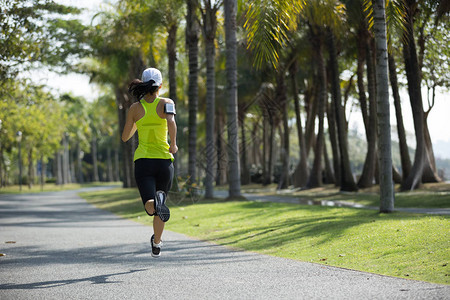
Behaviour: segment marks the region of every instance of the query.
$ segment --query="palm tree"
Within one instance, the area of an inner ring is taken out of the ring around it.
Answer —
[[[227,80],[228,102],[227,110],[228,144],[229,176],[228,175],[229,187],[229,197],[233,198],[241,196],[240,185],[240,172],[239,159],[238,136],[238,127],[237,116],[238,112],[237,83],[237,53],[236,24],[237,0],[224,0],[225,14],[226,46],[226,58]]]
[[[377,137],[376,130],[376,98],[375,65],[375,53],[373,47],[373,37],[369,30],[367,18],[365,14],[364,6],[368,6],[368,1],[360,0],[345,0],[347,11],[347,22],[350,27],[354,28],[355,33],[354,37],[357,50],[357,82],[359,101],[366,134],[367,144],[367,150],[362,172],[357,185],[362,188],[372,186],[374,183],[376,168],[376,141]],[[369,96],[367,100],[364,82],[364,64],[367,69],[366,76],[367,74],[368,92]]]
[[[314,58],[318,81],[318,94],[317,103],[318,131],[316,139],[316,144],[314,150],[314,159],[311,172],[308,181],[307,186],[308,188],[317,187],[322,185],[322,159],[324,143],[324,112],[327,94],[327,84],[326,71],[324,59],[324,35],[323,28],[316,25],[310,24],[310,31],[314,53]]]
[[[188,94],[189,110],[188,133],[188,150],[189,154],[188,171],[190,183],[195,183],[196,179],[197,141],[197,124],[198,102],[198,56],[199,26],[199,22],[196,14],[198,7],[198,0],[187,0],[186,32],[186,40],[189,64],[189,77]]]
[[[339,181],[341,191],[355,191],[358,189],[355,182],[350,165],[348,146],[347,130],[345,112],[342,106],[339,72],[337,57],[337,53],[334,34],[332,30],[328,29],[327,31],[330,59],[332,91],[334,107],[336,116],[337,132],[339,144],[339,169],[340,173],[337,177],[341,180]]]
[[[411,168],[411,163],[406,137],[406,132],[404,126],[399,89],[397,77],[396,65],[394,55],[388,52],[389,68],[389,77],[393,94],[394,104],[396,114],[397,126],[397,130],[399,142],[400,156],[401,160],[402,176],[402,180],[406,180],[409,175]]]
[[[302,124],[302,120],[300,110],[299,98],[298,93],[299,91],[296,74],[298,69],[297,59],[292,64],[289,71],[291,79],[292,93],[293,96],[295,109],[297,130],[298,137],[300,150],[300,159],[298,164],[294,172],[293,177],[293,183],[295,187],[303,187],[306,185],[309,174],[308,174],[306,145],[305,136],[303,132]]]
[[[367,151],[362,173],[357,185],[362,188],[373,186],[376,166],[376,156],[377,134],[376,130],[377,126],[377,113],[376,95],[375,60],[375,52],[373,48],[373,38],[368,33],[367,35],[363,34],[366,38],[363,42],[363,46],[365,49],[365,57],[367,69],[367,75],[369,98],[368,111],[366,103],[365,106],[363,116],[365,116],[367,143]],[[363,108],[363,98],[361,99],[361,104]],[[364,31],[367,29],[363,28],[360,30]]]
[[[248,20],[246,24],[247,34],[249,41],[249,47],[255,52],[256,64],[260,65],[263,61],[267,61],[276,67],[278,61],[281,56],[282,47],[289,39],[288,31],[296,29],[298,14],[306,21],[310,28],[309,32],[312,40],[314,56],[313,60],[316,64],[316,71],[318,82],[319,90],[317,94],[317,115],[319,119],[319,126],[318,135],[316,140],[315,157],[309,181],[308,186],[312,186],[321,185],[323,145],[323,120],[325,100],[327,94],[326,89],[326,76],[324,58],[324,41],[326,28],[333,28],[341,22],[340,17],[343,11],[342,6],[339,2],[331,0],[325,0],[321,1],[267,1],[271,3],[263,3],[259,6],[252,4],[247,14]],[[344,150],[345,150],[345,116],[339,119],[341,128],[339,138]],[[349,163],[343,158],[342,161],[348,166],[342,170],[350,173],[343,178],[349,178],[350,182],[353,181]],[[355,185],[350,183],[345,189],[355,189]],[[307,143],[312,141],[310,133]]]
[[[217,16],[216,16],[218,9],[221,4],[221,1],[216,1],[213,6],[210,0],[203,0],[203,7],[200,7],[202,18],[202,25],[205,42],[206,68],[206,84],[207,88],[206,97],[206,146],[206,166],[205,189],[205,198],[213,198],[214,167],[215,143],[214,141],[215,105],[215,41],[217,25]]]
[[[416,188],[421,184],[423,172],[425,164],[426,155],[424,127],[424,114],[420,83],[420,71],[416,48],[414,33],[414,19],[418,4],[416,0],[405,0],[406,8],[406,14],[405,18],[406,22],[403,43],[403,55],[405,64],[405,68],[408,81],[408,89],[413,116],[416,140],[416,148],[413,165],[409,176],[402,182],[401,189],[404,190],[411,190]]]
[[[389,95],[388,62],[386,21],[385,12],[385,0],[375,0],[373,3],[373,16],[374,24],[373,24],[376,47],[376,71],[377,93],[378,138],[379,175],[380,185],[380,212],[388,213],[393,211],[394,207],[394,194],[392,174],[391,139]]]

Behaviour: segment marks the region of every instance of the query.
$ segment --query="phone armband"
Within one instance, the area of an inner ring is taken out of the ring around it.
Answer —
[[[173,103],[165,103],[164,106],[164,113],[167,114],[176,115],[176,113],[175,104]]]

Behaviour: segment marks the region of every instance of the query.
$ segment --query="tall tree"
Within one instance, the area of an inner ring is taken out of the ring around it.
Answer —
[[[190,183],[196,183],[197,169],[196,165],[197,157],[197,124],[198,102],[198,52],[199,30],[199,22],[197,16],[198,4],[198,0],[187,0],[186,32],[186,41],[189,64],[188,104],[189,108],[188,133],[188,172]]]
[[[310,24],[311,28],[310,32],[314,51],[314,56],[316,64],[318,80],[318,93],[317,104],[318,130],[314,152],[314,159],[307,185],[308,188],[317,187],[322,185],[322,161],[324,142],[324,112],[327,94],[326,72],[324,58],[324,33],[322,28],[316,25]]]
[[[302,121],[300,109],[299,98],[299,91],[296,74],[298,69],[297,61],[294,61],[290,68],[290,72],[292,91],[295,109],[297,130],[298,137],[300,150],[300,157],[299,162],[294,172],[293,179],[293,183],[295,187],[303,187],[306,185],[308,177],[307,156],[305,136],[303,132]]]
[[[206,70],[206,86],[207,90],[206,95],[206,112],[205,116],[206,122],[206,166],[205,189],[205,198],[213,198],[213,193],[214,169],[215,143],[214,133],[215,123],[214,119],[215,115],[215,42],[217,26],[217,13],[218,9],[221,4],[221,1],[217,1],[213,4],[211,0],[202,0],[204,6],[200,7],[202,18],[202,25],[205,42]]]
[[[358,182],[358,186],[362,188],[370,187],[374,184],[376,165],[377,130],[376,132],[377,124],[377,98],[376,79],[375,54],[375,50],[373,47],[373,37],[369,35],[364,41],[367,72],[367,77],[369,97],[368,111],[365,103],[366,107],[362,110],[367,110],[362,114],[367,118],[366,121],[367,151],[361,176]]]
[[[337,52],[335,42],[334,32],[328,29],[328,41],[330,58],[331,72],[332,93],[334,100],[334,108],[336,116],[337,131],[339,144],[340,177],[340,189],[343,191],[356,191],[357,187],[351,169],[348,148],[347,128],[345,114],[342,104],[340,85],[339,72],[337,57]]]
[[[397,128],[398,137],[402,171],[402,180],[406,180],[409,175],[411,168],[411,163],[406,137],[406,133],[403,120],[402,108],[401,107],[401,102],[397,77],[396,63],[395,62],[394,55],[388,52],[389,68],[389,77],[393,94],[394,104],[396,114]]]
[[[228,174],[229,187],[229,197],[233,198],[241,196],[239,155],[238,140],[238,124],[237,119],[238,111],[237,78],[237,51],[236,26],[237,0],[224,0],[225,16],[226,44],[226,58],[227,80],[228,101],[227,110],[228,145],[229,175]]]
[[[408,82],[408,90],[413,116],[416,141],[416,148],[413,165],[409,176],[402,182],[401,187],[402,190],[411,190],[416,188],[421,184],[425,161],[426,150],[425,147],[424,124],[424,115],[420,82],[420,72],[414,32],[414,19],[417,12],[417,0],[406,0],[405,29],[403,44],[403,54],[405,65],[406,74]]]
[[[290,183],[289,160],[290,147],[289,138],[289,129],[288,120],[289,116],[288,111],[287,90],[286,83],[286,73],[285,69],[284,62],[280,62],[276,75],[276,90],[275,88],[276,96],[277,107],[279,110],[279,115],[281,116],[283,133],[280,134],[282,145],[280,148],[282,165],[282,168],[278,185],[277,189],[283,189],[288,188]],[[281,132],[281,126],[279,131]]]
[[[387,36],[385,10],[385,0],[374,0],[373,7],[374,32],[376,48],[376,55],[377,61],[376,65],[377,99],[378,133],[378,146],[379,168],[380,192],[380,212],[388,213],[393,211],[394,207],[394,195],[392,171],[391,140],[390,115],[389,96],[388,62],[387,41]]]

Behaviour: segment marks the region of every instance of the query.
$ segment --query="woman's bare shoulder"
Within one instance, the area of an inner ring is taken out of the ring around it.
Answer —
[[[160,101],[163,103],[174,103],[174,101],[172,99],[168,98],[162,98],[161,96]]]
[[[137,108],[142,106],[142,105],[139,101],[134,103],[130,106],[130,110],[133,110],[131,109],[135,110]]]

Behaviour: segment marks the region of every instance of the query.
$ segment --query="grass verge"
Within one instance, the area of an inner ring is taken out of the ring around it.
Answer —
[[[401,213],[383,214],[373,211],[358,209],[295,205],[291,204],[242,201],[220,201],[204,202],[193,205],[171,207],[171,219],[167,224],[167,229],[201,239],[236,248],[275,256],[399,277],[445,284],[449,284],[450,272],[449,268],[450,238],[450,228],[449,217]],[[105,209],[124,217],[149,225],[151,221],[143,211],[137,190],[127,189],[115,189],[105,191],[82,193],[81,196],[100,208]]]
[[[268,188],[262,192],[257,189],[247,189],[246,191],[251,193],[255,192],[262,195],[276,195],[292,197],[297,197],[300,199],[316,201],[337,201],[355,203],[366,206],[379,206],[379,193],[378,186],[374,186],[373,188],[363,189],[358,192],[340,192],[338,188],[333,185],[326,185],[322,187],[306,190],[294,191],[286,190],[281,193],[277,192],[275,186]],[[395,207],[402,208],[450,208],[450,183],[431,183],[429,184],[424,184],[421,189],[408,192],[400,192],[397,185],[395,196]]]

